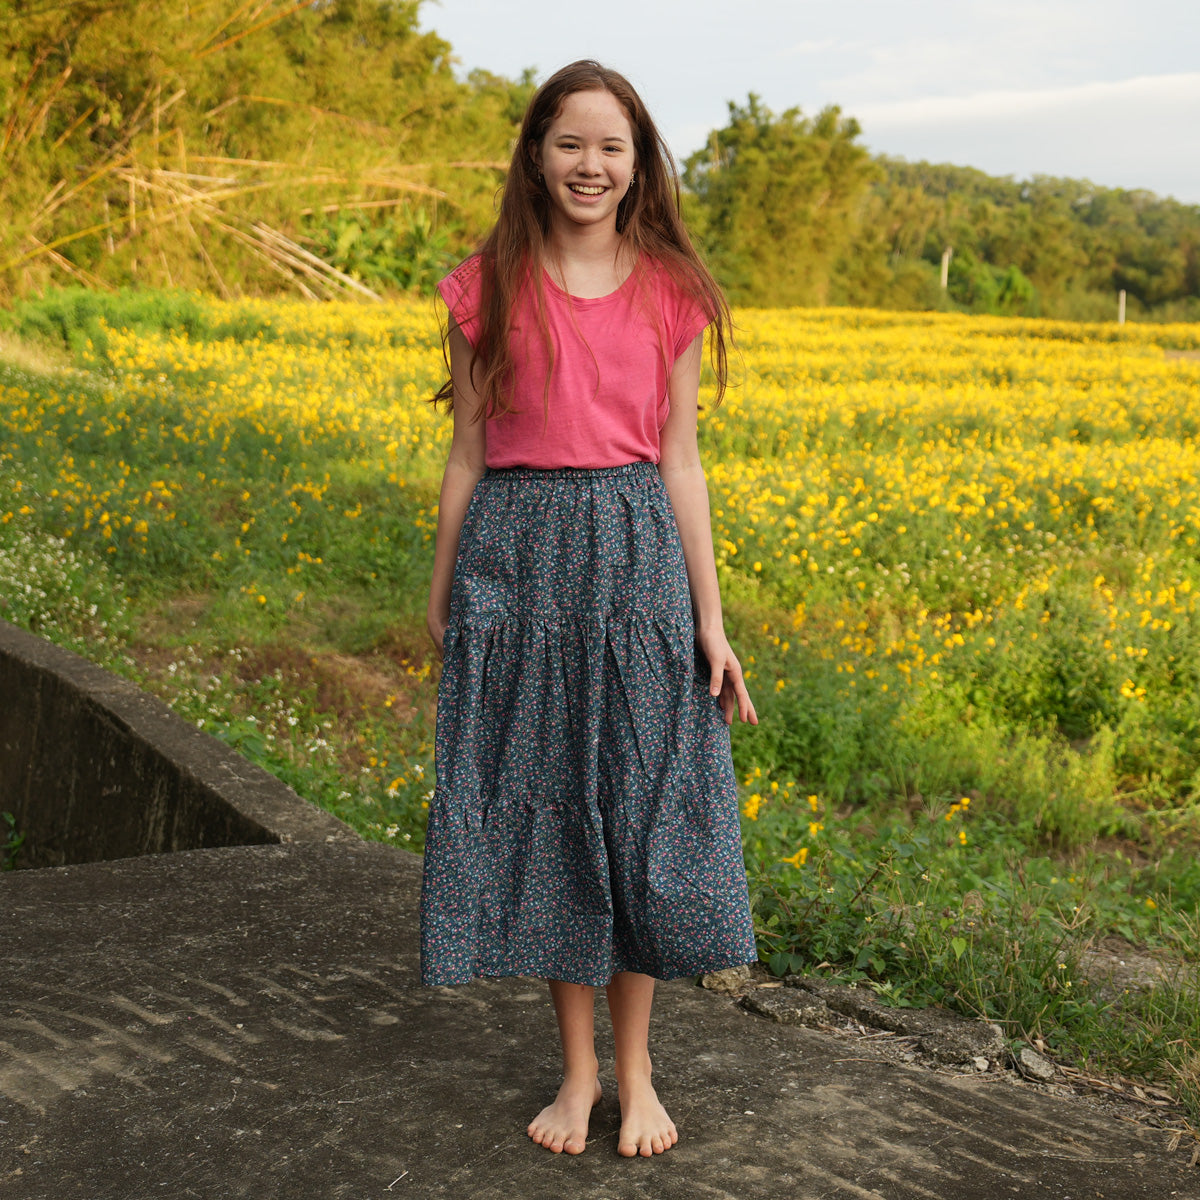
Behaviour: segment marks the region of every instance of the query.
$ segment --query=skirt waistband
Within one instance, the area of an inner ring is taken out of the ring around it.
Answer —
[[[486,468],[485,477],[496,482],[510,481],[533,482],[571,482],[586,483],[592,481],[619,477],[647,478],[658,475],[657,464],[647,461],[636,461],[625,464],[594,468],[571,467],[553,468],[514,467]]]

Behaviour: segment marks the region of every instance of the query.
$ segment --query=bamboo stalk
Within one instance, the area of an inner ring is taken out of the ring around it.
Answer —
[[[58,78],[52,83],[46,96],[30,118],[23,134],[19,140],[21,144],[27,143],[31,138],[36,127],[45,116],[53,102],[73,72],[73,68],[69,63],[60,74]]]
[[[302,278],[296,278],[296,272],[318,284],[325,294],[337,294],[337,287],[335,282],[313,267],[274,248],[267,247],[247,233],[232,226],[221,224],[219,226],[243,244],[280,274],[298,286],[311,298],[316,299],[316,295],[307,289]],[[326,265],[327,271],[333,271]],[[366,289],[369,295],[375,295]]]
[[[58,138],[51,145],[51,150],[57,150],[92,113],[96,111],[97,105],[92,105],[76,118]]]
[[[343,286],[378,301],[382,298],[373,290],[347,274],[336,269],[319,257],[313,254],[285,235],[261,222],[255,222],[253,228],[268,242],[283,249],[288,254],[295,255],[321,272],[340,281]]]
[[[247,0],[244,4],[233,12],[202,40],[193,48],[198,51],[218,36],[252,6],[255,0]]]
[[[395,130],[377,123],[354,117],[323,106],[302,103],[285,99],[254,94],[240,94],[229,98],[204,113],[205,119],[211,119],[236,104],[246,101],[306,111],[319,116],[329,117],[344,122],[357,128],[375,132],[390,139],[395,136]]]
[[[116,166],[112,163],[101,166],[77,184],[64,192],[55,200],[49,201],[55,191],[61,186],[62,180],[49,195],[45,206],[37,212],[31,224],[31,228],[35,227],[40,224],[55,212],[61,206],[92,185],[96,180],[115,174]]]
[[[222,188],[215,188],[204,193],[209,198],[222,200],[235,198],[283,186],[325,186],[346,185],[356,181],[372,186],[394,188],[405,192],[445,199],[448,195],[442,190],[393,176],[368,175],[356,177],[319,171],[313,174],[300,175],[284,180],[267,180],[244,183],[219,177],[196,177],[201,179],[211,178],[214,183],[222,183]],[[165,168],[150,168],[144,175],[127,166],[114,172],[120,179],[132,175],[145,183],[148,175],[168,176],[177,174]]]
[[[180,214],[180,220],[191,235],[203,261],[215,280],[218,288],[225,299],[232,299],[232,294],[219,270],[209,254],[203,240],[198,235],[186,211]]]
[[[87,285],[105,290],[114,290],[112,286],[77,264],[73,263],[55,250],[45,246],[47,256],[66,272]]]
[[[275,14],[264,20],[252,25],[223,41],[198,52],[195,57],[199,59],[204,58],[225,48],[260,30],[269,26],[309,6],[310,0],[302,0],[281,13]]]
[[[50,52],[49,48],[43,48],[17,92],[10,106],[9,116],[6,122],[3,140],[0,144],[0,155],[4,154],[10,143],[17,124],[20,107],[23,103],[28,93],[29,88],[41,67],[49,56]]]
[[[425,170],[446,168],[463,169],[491,169],[507,171],[510,165],[507,161],[491,160],[481,160],[479,161],[457,161],[437,162],[401,163],[395,164],[393,169],[404,169],[411,170],[420,169]]]
[[[407,203],[409,198],[405,195],[392,198],[368,201],[355,199],[343,202],[336,202],[314,208],[310,207],[299,210],[299,216],[310,216],[316,213],[330,213],[342,210],[357,210],[393,207]]]
[[[145,108],[148,97],[144,97],[127,126],[126,134],[119,143],[113,146],[90,175],[63,194],[56,203],[37,214],[32,224],[34,228],[50,215],[65,202],[92,184],[97,179],[110,172],[117,163],[128,157],[128,148],[131,141],[138,131],[134,126],[140,119],[141,112]],[[173,105],[186,94],[186,89],[180,89],[166,102],[166,106]]]

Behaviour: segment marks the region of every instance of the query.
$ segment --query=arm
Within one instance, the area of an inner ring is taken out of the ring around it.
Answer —
[[[725,636],[713,546],[707,485],[697,446],[698,393],[704,334],[699,335],[676,361],[669,381],[669,413],[662,430],[659,470],[673,507],[683,549],[695,619],[696,639],[711,668],[710,693],[719,697],[726,722],[731,725],[735,711],[742,720],[757,725],[757,717],[745,685],[741,667]]]
[[[451,375],[454,386],[453,435],[440,492],[434,561],[427,617],[427,627],[440,657],[449,616],[451,590],[461,528],[475,486],[485,470],[485,421],[475,418],[482,403],[470,379],[471,347],[452,317],[449,336]]]

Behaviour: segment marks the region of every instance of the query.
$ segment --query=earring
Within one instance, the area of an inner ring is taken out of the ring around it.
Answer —
[[[637,177],[635,171],[631,176],[629,187],[631,188],[637,184]]]

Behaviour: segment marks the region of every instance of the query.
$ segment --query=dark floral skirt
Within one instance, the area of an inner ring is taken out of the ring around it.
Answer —
[[[456,985],[480,976],[531,976],[601,986],[622,970],[668,979],[755,961],[728,728],[708,687],[708,666],[697,654],[685,564],[669,498],[653,463],[638,462],[612,469],[489,469],[476,487],[461,531],[439,694],[436,739],[437,784],[430,807],[421,905],[423,982]]]

